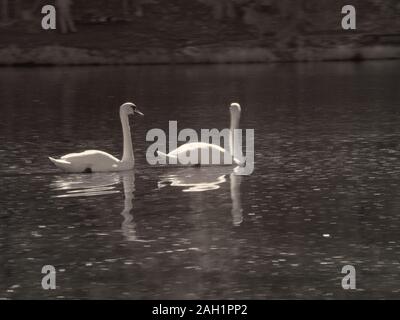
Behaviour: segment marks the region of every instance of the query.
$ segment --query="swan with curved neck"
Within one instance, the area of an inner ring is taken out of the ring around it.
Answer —
[[[167,154],[157,150],[157,154],[162,157],[178,159],[182,156],[184,156],[191,152],[199,152],[200,154],[198,161],[198,163],[190,163],[193,165],[198,165],[209,164],[209,158],[205,159],[201,158],[201,150],[207,149],[211,152],[217,151],[224,155],[227,153],[234,163],[240,166],[244,165],[244,162],[238,159],[238,157],[243,158],[241,153],[240,146],[235,138],[235,129],[238,129],[240,120],[241,112],[241,106],[237,103],[232,103],[230,106],[230,121],[229,144],[229,150],[227,150],[218,145],[202,142],[193,142],[184,144],[176,149],[171,151]],[[218,164],[226,164],[222,162]],[[225,157],[220,157],[221,160]]]
[[[129,115],[136,113],[143,116],[143,115],[137,108],[135,104],[128,102],[120,106],[120,116],[123,134],[123,155],[121,160],[105,152],[97,150],[89,150],[79,153],[74,153],[68,154],[58,159],[50,157],[49,158],[56,166],[64,171],[74,173],[82,173],[103,172],[132,170],[134,166],[134,158],[129,120]]]

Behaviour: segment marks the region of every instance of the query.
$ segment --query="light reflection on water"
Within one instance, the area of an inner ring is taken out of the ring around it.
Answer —
[[[397,298],[399,293],[400,211],[400,123],[399,100],[400,68],[398,62],[355,63],[211,66],[3,69],[0,78],[0,298],[234,298]],[[240,127],[255,129],[255,172],[250,176],[232,176],[232,168],[178,168],[149,166],[145,160],[147,130],[154,127],[168,131],[168,120],[178,120],[178,129],[224,128],[229,125],[228,105],[233,101],[239,101],[244,109]],[[110,174],[69,175],[60,173],[46,158],[87,149],[99,149],[120,157],[122,148],[122,136],[117,107],[128,100],[134,101],[146,116],[134,121],[132,128],[136,165],[134,172]],[[50,263],[57,268],[58,290],[45,293],[40,287],[41,267]],[[358,290],[350,293],[342,290],[340,269],[347,264],[356,265]]]
[[[120,175],[116,173],[97,173],[93,174],[73,174],[61,176],[51,183],[50,188],[58,193],[59,191],[62,193],[54,195],[56,198],[73,197],[98,196],[110,194],[119,193],[120,191],[116,189],[116,185],[120,183]]]
[[[133,241],[148,242],[153,240],[141,240],[137,238],[136,226],[134,221],[134,217],[132,213],[135,189],[135,180],[134,171],[126,171],[128,172],[110,173],[78,174],[72,174],[59,176],[54,182],[50,184],[50,189],[58,194],[52,197],[59,198],[94,197],[97,197],[121,193],[117,188],[119,184],[122,184],[124,197],[123,202],[124,206],[121,215],[123,218],[121,225],[121,231],[127,241]]]
[[[243,217],[241,203],[241,197],[240,186],[242,177],[232,172],[228,174],[225,172],[232,171],[223,166],[218,168],[218,167],[188,168],[178,169],[161,179],[158,183],[158,188],[163,188],[167,186],[174,187],[179,187],[184,192],[208,192],[219,189],[223,183],[227,183],[227,176],[229,177],[230,185],[230,194],[232,202],[232,208],[231,212],[233,221],[233,225],[238,226],[242,223]],[[221,175],[224,171],[225,173]]]
[[[170,186],[179,187],[184,187],[183,192],[201,192],[206,191],[215,190],[220,188],[219,184],[226,182],[225,174],[216,178],[216,180],[207,182],[201,181],[203,182],[197,182],[191,181],[193,178],[193,176],[185,176],[181,177],[176,175],[169,175],[165,179],[161,180],[158,184],[160,188],[165,186],[169,184]]]

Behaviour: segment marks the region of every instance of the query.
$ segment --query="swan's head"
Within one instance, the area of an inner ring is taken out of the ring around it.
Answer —
[[[139,114],[139,115],[143,116],[143,113],[139,111],[137,107],[134,103],[128,102],[121,105],[120,110],[121,116],[122,114],[127,115],[132,115],[135,113]]]
[[[241,111],[241,107],[240,107],[239,103],[231,103],[230,107],[230,111],[232,115],[240,115]]]

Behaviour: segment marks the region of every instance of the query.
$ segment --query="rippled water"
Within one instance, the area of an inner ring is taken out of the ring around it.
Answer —
[[[347,63],[214,66],[122,67],[0,69],[0,298],[345,298],[400,298],[400,145],[400,62],[368,62],[359,64]],[[147,164],[144,153],[150,144],[145,141],[146,131],[152,128],[168,129],[168,120],[177,120],[180,128],[224,128],[228,126],[228,104],[233,101],[241,102],[243,109],[241,128],[255,128],[255,172],[250,176],[234,176],[230,167],[198,168],[154,167]],[[132,130],[137,168],[132,172],[96,174],[65,174],[56,169],[46,158],[87,149],[100,149],[121,157],[122,138],[117,106],[128,100],[134,101],[145,114],[144,118],[135,117]],[[352,264],[357,270],[357,291],[346,291],[341,288],[342,266]],[[41,288],[42,265],[55,265],[57,272],[57,290],[46,291]]]

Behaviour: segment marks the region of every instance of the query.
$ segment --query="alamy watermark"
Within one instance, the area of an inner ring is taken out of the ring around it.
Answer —
[[[56,30],[56,21],[57,11],[55,6],[49,4],[43,6],[41,12],[44,16],[42,18],[41,25],[44,30]],[[343,30],[356,30],[356,8],[352,5],[349,4],[342,7],[341,13],[346,15],[341,19],[341,26]],[[68,1],[59,2],[58,6],[61,10],[62,21],[66,15],[68,17],[69,6],[71,5],[70,1],[66,0]]]
[[[42,267],[41,273],[46,275],[42,278],[41,284],[43,289],[46,290],[55,290],[56,288],[56,270],[54,266],[50,265],[46,265]]]
[[[238,169],[235,171],[241,175],[250,175],[254,170],[254,129],[225,129],[221,130],[213,129],[201,129],[200,137],[195,130],[188,128],[183,129],[178,132],[178,125],[177,121],[169,121],[169,128],[168,135],[161,129],[152,129],[147,132],[146,141],[153,142],[148,148],[146,152],[146,156],[147,162],[151,165],[161,164],[182,165],[236,165]],[[245,156],[243,153],[243,131],[245,134]],[[183,142],[184,144],[178,148],[178,142]],[[169,152],[167,154],[167,144]]]
[[[347,290],[352,289],[352,290],[356,289],[356,270],[354,266],[350,265],[346,265],[342,268],[341,273],[343,274],[347,274],[343,277],[341,285],[343,289]]]
[[[350,5],[345,5],[342,9],[342,14],[346,14],[342,19],[341,25],[343,30],[355,30],[356,28],[356,10],[354,6]]]

